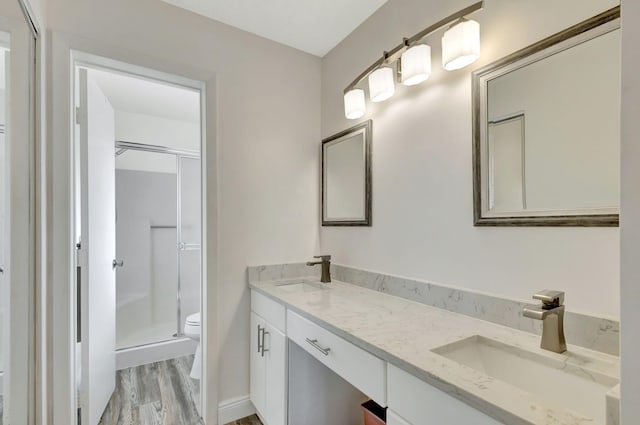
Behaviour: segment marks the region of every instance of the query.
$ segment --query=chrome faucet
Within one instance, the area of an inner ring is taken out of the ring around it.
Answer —
[[[307,266],[322,265],[322,272],[320,281],[323,283],[330,283],[331,281],[330,271],[331,259],[331,255],[318,255],[313,257],[321,260],[320,261],[310,262],[305,263]]]
[[[565,309],[564,302],[564,292],[551,290],[543,290],[533,295],[533,299],[541,300],[542,306],[536,306],[532,305],[524,308],[523,313],[524,317],[530,318],[543,321],[543,330],[541,344],[541,348],[558,353],[564,353],[567,349],[563,325]]]

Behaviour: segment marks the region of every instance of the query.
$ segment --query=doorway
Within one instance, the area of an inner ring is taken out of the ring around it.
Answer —
[[[76,296],[76,378],[78,389],[78,422],[91,425],[126,422],[136,424],[154,423],[152,417],[172,411],[178,424],[187,416],[190,424],[200,420],[200,393],[202,349],[200,345],[202,296],[202,162],[200,156],[202,141],[202,92],[199,85],[180,85],[171,76],[159,80],[155,71],[142,76],[139,69],[129,73],[126,65],[116,68],[84,61],[74,67],[76,122],[74,136],[75,239],[77,250]],[[165,397],[169,393],[182,396]],[[126,392],[135,391],[135,398]]]

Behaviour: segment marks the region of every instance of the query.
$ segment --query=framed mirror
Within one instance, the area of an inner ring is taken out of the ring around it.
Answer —
[[[619,221],[620,79],[621,56],[620,47],[620,8],[616,7],[504,58],[473,73],[473,126],[474,222],[475,226],[617,226]]]
[[[363,123],[327,138],[322,141],[322,226],[371,226],[371,144],[372,120]]]

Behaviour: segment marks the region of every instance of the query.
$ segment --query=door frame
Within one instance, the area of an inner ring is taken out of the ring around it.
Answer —
[[[211,240],[207,226],[207,207],[211,201],[208,195],[207,180],[207,89],[212,83],[183,76],[177,74],[104,57],[84,51],[70,49],[70,98],[69,145],[71,154],[68,171],[70,176],[71,190],[70,196],[71,206],[69,211],[70,225],[66,240],[74,240],[76,216],[76,210],[73,206],[74,200],[75,175],[74,164],[76,153],[74,128],[75,124],[76,70],[78,66],[119,73],[134,77],[148,79],[200,92],[200,123],[201,127],[200,146],[201,176],[201,257],[201,302],[202,322],[201,347],[203,360],[200,384],[201,413],[206,423],[213,417],[212,425],[217,418],[217,391],[210,391],[211,375],[217,368],[208,366],[210,341],[211,329],[208,325],[212,322],[207,314],[210,296],[207,291],[208,259],[207,240]],[[67,336],[71,337],[69,342],[75,347],[76,336],[77,310],[75,306],[76,283],[75,266],[75,246],[69,243],[67,254],[74,264],[67,285],[70,304],[72,308]],[[70,378],[67,382],[72,385],[71,392],[74,410],[78,405],[77,394],[75,390],[76,374],[76,358],[75,349],[70,350],[71,359]],[[77,424],[77,416],[73,410],[65,415],[71,424]],[[212,396],[216,397],[215,410],[204,408]],[[214,254],[218,251],[214,249]]]

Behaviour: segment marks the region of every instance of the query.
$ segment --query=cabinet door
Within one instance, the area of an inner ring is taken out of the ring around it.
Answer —
[[[266,366],[265,357],[263,357],[261,348],[262,340],[262,331],[266,326],[266,322],[253,312],[251,312],[251,329],[250,352],[250,392],[251,400],[259,414],[264,417],[265,416],[266,398]]]
[[[286,425],[286,406],[287,396],[286,385],[287,379],[286,370],[287,366],[286,345],[286,339],[285,335],[271,324],[267,324],[267,329],[265,337],[265,349],[266,369],[266,418],[269,425]]]

